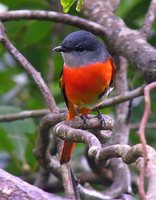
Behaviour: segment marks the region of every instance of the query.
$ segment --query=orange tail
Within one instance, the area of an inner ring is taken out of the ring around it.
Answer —
[[[61,154],[60,160],[60,164],[66,163],[69,162],[71,155],[75,145],[76,144],[71,142],[65,141],[63,145],[63,148]],[[73,119],[76,114],[73,112],[69,112],[67,118],[67,120],[69,120]]]
[[[61,154],[60,160],[60,164],[61,164],[69,162],[71,155],[75,145],[76,144],[68,141],[65,141],[63,147]],[[72,110],[71,108],[68,114],[67,119],[68,120],[70,120],[74,118],[76,114],[74,110],[74,107]],[[79,113],[83,114],[87,114],[91,111],[88,109],[82,109],[78,111],[80,112]]]
[[[71,142],[65,141],[63,147],[60,159],[60,164],[61,164],[69,162],[71,154],[72,154],[73,149],[75,145],[76,144]]]

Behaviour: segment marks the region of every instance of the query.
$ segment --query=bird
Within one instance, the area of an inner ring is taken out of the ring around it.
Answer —
[[[98,107],[110,93],[112,91],[113,87],[112,87],[116,72],[116,67],[113,61],[112,57],[107,50],[105,46],[95,35],[90,32],[82,30],[72,32],[66,36],[61,44],[52,49],[55,51],[61,53],[64,61],[64,64],[62,68],[60,79],[60,87],[66,103],[68,110],[67,120],[71,120],[78,115],[82,116],[86,116],[96,107],[100,117],[101,115],[99,111]],[[69,163],[70,159],[75,143],[68,141],[64,141],[62,152],[60,158],[60,164]]]

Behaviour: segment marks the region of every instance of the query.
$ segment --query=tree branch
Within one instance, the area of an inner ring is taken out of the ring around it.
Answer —
[[[24,56],[16,49],[10,41],[5,33],[4,27],[2,23],[0,23],[0,41],[3,45],[9,52],[21,65],[34,80],[40,91],[43,96],[46,103],[49,108],[50,111],[54,113],[59,113],[59,110],[51,93],[41,76],[39,72],[36,71],[36,70]],[[49,167],[50,165],[54,166],[49,168],[52,169],[56,176],[60,177],[60,173],[58,171],[58,161],[57,161],[51,157],[50,152],[49,155],[44,152],[44,155],[47,156],[46,161],[47,161],[46,164],[48,164],[48,166],[43,166],[45,167]],[[63,182],[66,182],[66,179],[70,178],[67,176],[62,176],[63,178]],[[70,188],[73,188],[73,194],[74,192],[73,184],[71,181],[70,184]],[[47,140],[49,137],[47,136],[45,141],[44,142],[49,144]],[[42,140],[43,140],[43,135],[41,136]],[[39,157],[41,155],[35,154]],[[68,168],[69,172],[68,174],[70,174],[70,168],[69,170]],[[46,163],[41,163],[44,165]],[[62,169],[62,174],[64,173]],[[42,141],[40,140],[39,140],[40,142]],[[37,144],[40,145],[40,143]],[[46,150],[46,148],[43,149]],[[44,136],[45,138],[45,135]],[[39,147],[40,149],[40,146]]]
[[[139,31],[129,29],[122,20],[113,14],[111,9],[107,5],[107,1],[100,0],[96,1],[95,0],[89,1],[91,0],[85,0],[85,10],[88,16],[94,16],[94,20],[98,23],[67,14],[64,14],[52,11],[41,11],[37,10],[35,11],[29,10],[11,11],[0,13],[0,20],[5,21],[15,20],[30,19],[36,19],[41,20],[52,21],[66,24],[75,26],[93,32],[94,34],[98,34],[104,37],[106,42],[109,46],[116,54],[124,56],[140,70],[148,82],[154,81],[156,78],[156,50],[148,43],[144,39]]]
[[[124,162],[128,164],[135,162],[139,157],[143,156],[143,153],[141,144],[138,144],[132,147],[131,147],[128,145],[122,144],[124,145],[119,144],[121,145],[116,144],[116,145],[109,146],[102,149],[101,150],[97,156],[96,158],[96,162],[101,165],[105,165],[106,161],[111,158],[116,157],[116,158],[121,157]]]
[[[84,125],[84,121],[79,117],[74,118],[73,120],[60,122],[60,121],[65,120],[66,116],[63,114],[47,114],[42,120],[40,124],[39,130],[40,130],[36,145],[34,152],[39,161],[41,165],[45,168],[51,169],[52,165],[50,164],[51,162],[51,158],[48,146],[49,146],[50,140],[50,132],[52,127],[54,126],[53,130],[55,135],[61,138],[61,139],[70,140],[74,142],[84,142],[88,144],[91,148],[92,145],[96,147],[101,147],[101,143],[99,141],[94,135],[87,131],[81,130],[79,129],[85,128],[93,130],[98,128],[101,129],[101,125],[101,124],[98,119],[93,117],[89,119],[91,120],[86,121],[87,125]],[[104,116],[105,121],[105,125],[102,129],[107,129],[111,130],[113,126],[113,120],[108,116]],[[96,149],[97,148],[93,148],[89,150],[90,154],[94,153]],[[106,137],[110,137],[107,133],[106,135],[102,134],[106,141]],[[57,170],[56,174],[60,179],[59,174]],[[49,134],[47,135],[49,136],[45,137],[45,133]]]
[[[156,49],[146,42],[145,40],[139,32],[139,31],[129,29],[125,24],[123,20],[120,18],[114,15],[107,5],[106,1],[100,0],[95,0],[89,1],[91,0],[86,0],[85,3],[85,13],[90,19],[95,21],[99,24],[102,25],[105,33],[105,40],[109,46],[116,54],[121,55],[124,57],[136,66],[141,72],[144,76],[145,80],[149,82],[156,80]]]
[[[131,191],[131,177],[129,169],[127,165],[120,159],[115,158],[111,158],[108,166],[107,167],[112,170],[113,181],[110,187],[106,189],[102,194],[109,195],[113,198],[118,197],[123,194],[127,192],[130,193]],[[129,127],[127,123],[127,121],[129,110],[129,101],[116,105],[116,112],[115,119],[116,119],[114,124],[112,137],[108,141],[104,146],[105,148],[111,146],[109,145],[122,144],[127,144],[128,140],[129,131]],[[128,93],[127,72],[127,61],[122,57],[117,57],[116,61],[116,65],[119,66],[119,70],[117,72],[115,82],[115,93],[120,96],[125,95],[123,94]]]
[[[148,189],[146,193],[146,196],[148,200],[152,200],[156,199],[156,189],[155,191],[156,185],[156,168],[155,170],[156,166],[156,153],[155,149],[154,149],[150,147],[148,147],[148,153],[149,161],[147,167],[147,171],[146,175],[148,179]]]
[[[39,128],[39,133],[38,137],[36,141],[36,145],[34,151],[36,157],[43,168],[47,169],[53,173],[57,178],[62,179],[61,177],[61,173],[60,164],[52,155],[51,157],[49,146],[51,139],[51,134],[50,129],[57,123],[58,123],[64,119],[66,119],[65,118],[64,114],[48,114],[41,120]],[[45,136],[46,134],[46,138]]]
[[[103,108],[119,104],[125,101],[127,101],[137,97],[143,95],[143,93],[144,85],[142,86],[137,88],[131,91],[125,93],[121,95],[118,95],[114,97],[107,99],[101,104],[100,108]],[[9,121],[19,120],[31,117],[42,117],[50,112],[48,109],[42,109],[38,110],[28,110],[17,113],[4,115],[0,115],[0,122],[6,121],[10,122]],[[65,108],[64,109],[60,109],[60,112],[64,112],[68,109]]]
[[[40,189],[25,182],[21,180],[21,179],[10,174],[1,169],[0,170],[0,180],[1,184],[0,191],[0,198],[3,199],[21,199],[34,200],[38,199],[47,200],[69,200],[69,199],[61,197],[59,197],[51,193],[48,193]]]
[[[93,134],[88,131],[82,130],[80,129],[87,129],[84,125],[83,120],[80,118],[76,117],[74,120],[62,122],[58,123],[53,129],[56,136],[67,141],[76,142],[81,142],[85,143],[89,147],[88,154],[91,157],[95,160],[97,164],[103,166],[106,162],[108,160],[115,157],[120,157],[122,158],[124,162],[128,163],[135,162],[138,158],[138,157],[142,156],[142,150],[141,145],[137,145],[133,147],[131,147],[128,145],[110,145],[112,146],[102,148],[99,140]],[[108,188],[108,190],[104,191],[102,195],[109,197],[109,199],[116,197],[122,193],[122,192],[127,191],[127,187],[125,191],[125,184],[127,185],[127,181],[122,188],[121,188],[114,193],[113,190]],[[95,118],[90,118],[86,125],[88,130],[91,128],[92,131],[93,129],[93,125],[95,130],[99,128],[100,124],[99,120]],[[110,121],[104,115],[105,122],[105,126],[107,126],[102,128],[104,129],[110,127],[110,129],[112,129]],[[119,174],[120,169],[117,173]],[[121,164],[120,167],[121,169]],[[115,174],[116,170],[114,173]],[[90,198],[92,197],[87,197]]]
[[[142,96],[143,94],[143,90],[145,86],[144,84],[143,86],[141,86],[131,91],[125,91],[124,94],[120,94],[111,98],[108,99],[103,102],[100,106],[102,108],[103,108],[119,104],[129,100],[131,100],[139,96]]]
[[[139,32],[132,30],[128,29],[123,22],[113,14],[111,8],[108,9],[108,5],[106,5],[106,1],[99,0],[97,1],[93,1],[93,7],[91,6],[86,7],[92,16],[95,16],[95,19],[101,24],[106,26],[103,27],[93,22],[76,17],[64,14],[54,12],[38,11],[25,11],[24,16],[22,13],[21,11],[12,11],[8,12],[4,13],[0,13],[0,18],[4,20],[21,19],[22,17],[26,19],[39,19],[52,20],[56,22],[66,23],[87,29],[98,34],[105,35],[108,44],[113,47],[112,49],[120,54],[125,56],[132,62],[141,70],[145,77],[148,82],[152,81],[156,79],[156,50],[147,43],[144,39]],[[101,145],[98,139],[94,135],[89,132],[76,129],[74,128],[84,128],[82,124],[80,125],[73,125],[73,121],[71,122],[62,122],[56,125],[54,129],[53,129],[58,136],[66,140],[71,140],[77,142],[84,142],[88,144],[90,148],[89,151],[90,155],[95,157],[98,163],[102,162],[102,165],[107,160],[113,157],[121,157],[126,163],[128,159],[130,162],[134,159],[135,160],[140,156],[142,156],[142,150],[138,150],[138,148],[130,148],[126,146],[110,146],[110,149],[101,149]],[[12,44],[7,37],[1,24],[0,26],[0,41],[8,50],[21,64],[24,63],[25,70],[33,77],[35,81],[43,95],[51,111],[58,113],[58,109],[55,102],[44,83],[41,78],[39,73],[34,70],[31,65],[17,50]],[[53,171],[56,176],[60,178],[60,170],[59,163],[52,158],[49,152],[48,148],[50,140],[50,129],[56,122],[62,121],[62,118],[54,116],[52,123],[49,120],[49,123],[45,120],[43,128],[41,124],[41,133],[38,140],[38,144],[39,148],[35,152],[43,166],[48,165],[49,169]],[[151,11],[149,9],[149,15],[145,21],[144,28],[143,28],[145,33],[149,33],[149,27],[151,27],[153,22],[153,17],[146,28],[146,26],[151,14],[150,12],[155,12],[155,10]],[[145,113],[147,114],[143,121],[144,121],[142,126],[144,132],[148,117],[149,114],[146,109]],[[147,151],[144,147],[146,147],[146,143],[143,147],[144,151],[145,159],[147,158]],[[119,103],[123,101],[120,97],[120,100],[115,100],[108,105],[112,104],[115,102]],[[106,123],[107,128],[112,126],[112,123]],[[100,126],[97,121],[97,127],[96,127],[94,123],[94,128],[101,127]],[[106,13],[101,18],[100,13]],[[142,94],[143,89],[141,89],[139,95],[143,95]],[[45,137],[45,133],[49,132],[48,133],[48,137]],[[101,7],[103,12],[97,10]],[[11,13],[13,17],[6,15]],[[127,153],[130,149],[132,154]],[[89,125],[91,128],[92,126],[90,123]],[[98,156],[101,156],[100,160]],[[52,163],[54,160],[55,164]],[[57,117],[59,118],[57,121]],[[94,122],[96,123],[96,119]],[[110,153],[108,156],[108,152]],[[130,159],[130,155],[132,158]],[[115,99],[116,97],[112,98]]]
[[[81,28],[88,29],[86,30],[91,31],[97,34],[103,35],[104,33],[103,27],[100,25],[94,22],[90,21],[86,19],[81,18],[77,16],[73,16],[69,14],[65,14],[53,11],[32,10],[19,10],[21,11],[15,10],[17,11],[11,11],[0,13],[0,20],[5,21],[15,20],[32,19],[44,20],[48,21],[52,21],[69,25],[75,26]]]
[[[30,63],[14,46],[10,41],[5,33],[5,31],[4,27],[2,23],[0,23],[0,41],[2,44],[9,52],[21,65],[24,69],[34,80],[44,98],[45,101],[51,112],[55,113],[59,113],[59,110],[51,93],[41,76],[39,72],[36,71],[36,70]],[[50,163],[48,166],[50,166],[50,164],[56,166],[51,168],[54,172],[58,177],[60,175],[57,169],[58,162],[50,156],[50,152],[46,159],[46,161]],[[63,182],[65,182],[67,181],[65,180],[70,178],[68,176],[63,176]],[[40,149],[45,150],[46,150],[45,146],[43,144],[39,143],[39,144],[43,145],[43,147],[39,146]],[[74,192],[74,187],[72,182],[70,182],[70,188],[73,188],[73,194]],[[49,144],[47,140],[49,140],[49,138],[47,135],[45,142]],[[69,175],[71,171],[72,170],[68,169],[69,173],[68,173]],[[64,172],[63,172],[63,168],[61,173],[66,173]],[[37,154],[35,154],[39,156],[41,155]],[[68,194],[65,195],[68,196]],[[44,136],[45,138],[45,133]],[[38,140],[41,141],[43,140]],[[45,151],[44,153],[46,153]],[[42,164],[44,164],[43,162]],[[68,168],[68,166],[66,167]]]
[[[90,156],[94,156],[94,154],[96,154],[99,149],[100,147],[101,149],[101,144],[97,138],[91,133],[87,131],[80,129],[90,129],[95,130],[99,128],[100,129],[102,128],[103,130],[108,129],[106,130],[111,130],[113,126],[113,120],[108,116],[103,116],[105,123],[104,127],[101,127],[101,122],[97,119],[99,118],[91,118],[86,122],[87,124],[85,125],[83,120],[79,117],[75,117],[72,121],[65,121],[58,124],[53,128],[55,135],[60,138],[67,141],[77,142],[81,142],[86,143],[89,147],[90,148],[88,152]],[[109,135],[107,133],[105,136],[103,132],[103,136],[105,137],[105,141],[107,136],[109,137]]]
[[[65,163],[61,165],[61,168],[63,172],[62,175],[64,181],[63,182],[64,187],[66,196],[71,199],[76,200],[80,200],[80,197],[79,192],[77,186],[78,186],[78,182],[71,169],[70,163]],[[74,192],[73,190],[74,188]]]
[[[76,117],[76,119],[70,121],[66,121],[56,124],[54,128],[53,129],[55,134],[62,139],[64,139],[67,141],[77,142],[81,142],[86,143],[89,147],[89,155],[95,157],[97,163],[101,165],[102,165],[109,159],[113,157],[122,157],[124,161],[124,162],[129,163],[134,162],[138,157],[142,156],[142,148],[140,144],[133,146],[135,147],[131,147],[128,145],[113,145],[108,147],[102,148],[100,143],[96,137],[92,134],[90,132],[79,129],[77,128],[83,128],[84,126],[83,120],[80,118]],[[94,118],[91,118],[90,120],[86,122],[87,124],[87,129],[93,129],[93,125],[96,130],[101,125],[98,119]],[[110,122],[111,122],[109,118],[104,117],[106,125],[102,128],[104,129],[110,127],[111,129],[110,125],[112,126]],[[93,147],[92,149],[90,148]]]
[[[57,113],[59,112],[54,99],[51,94],[51,93],[41,76],[39,72],[36,71],[36,70],[30,63],[15,47],[10,41],[5,33],[5,29],[2,23],[0,23],[0,41],[2,44],[7,50],[20,64],[28,74],[31,76],[38,87],[40,91],[43,96],[45,101],[51,112]]]
[[[156,198],[156,189],[155,191],[156,185],[156,172],[155,168],[156,164],[156,153],[155,149],[151,148],[153,147],[147,146],[148,158],[149,159],[147,164],[147,168],[146,175],[148,182],[148,187],[146,192],[146,196],[142,197],[145,199],[151,200],[155,200]],[[144,158],[139,158],[136,163],[137,168],[141,171],[143,169],[144,165]]]
[[[144,163],[143,167],[141,171],[140,177],[139,188],[139,192],[142,199],[145,200],[146,198],[145,199],[144,182],[144,177],[146,173],[147,164],[148,160],[148,154],[146,144],[147,146],[145,135],[145,131],[146,125],[148,121],[149,116],[151,111],[151,107],[150,92],[152,89],[156,88],[156,82],[154,82],[148,85],[144,88],[144,94],[145,106],[144,113],[142,119],[140,123],[140,126],[138,132],[142,145],[144,156]]]
[[[152,28],[152,26],[154,22],[156,15],[156,0],[152,0],[149,7],[147,14],[146,14],[144,23],[141,29],[140,30],[141,34],[146,38],[148,38],[149,34],[150,35]]]
[[[17,113],[4,115],[0,115],[0,122],[5,122],[3,121],[7,122],[6,121],[8,122],[17,120],[21,120],[27,118],[42,117],[50,112],[48,109],[41,109],[39,110],[27,110]]]
[[[80,193],[82,199],[97,200],[112,200],[112,197],[113,199],[114,200],[115,200],[111,195],[109,195],[98,192],[89,186],[90,187],[83,187],[80,185],[78,185],[78,186]],[[126,194],[122,194],[118,199],[123,200],[136,200],[130,195]]]
[[[86,129],[83,121],[79,116],[70,121],[66,121],[60,122],[67,117],[63,114],[49,114],[43,118],[40,125],[40,133],[39,137],[37,141],[35,152],[42,166],[52,172],[60,179],[60,166],[58,162],[54,162],[58,164],[53,164],[53,158],[50,154],[50,151],[48,147],[51,139],[50,132],[63,139],[75,142],[82,142],[86,143],[89,147],[88,154],[94,158],[98,164],[103,165],[109,159],[113,157],[122,157],[123,161],[127,163],[131,163],[138,159],[138,157],[142,156],[142,149],[141,145],[136,145],[132,147],[125,145],[112,145],[108,147],[102,148],[100,142],[96,136],[89,132],[84,130],[80,130],[83,128]],[[101,128],[101,124],[97,118],[92,117],[87,122],[87,129],[96,130]],[[109,117],[104,115],[105,122],[105,126],[101,129],[107,129],[106,128],[111,130],[113,125],[113,120]],[[45,137],[45,133],[48,133],[48,137]],[[53,125],[55,127],[52,129]]]
[[[156,129],[156,123],[154,122],[150,122],[146,124],[146,129]],[[130,123],[130,128],[133,129],[138,129],[140,125],[140,123],[132,123],[131,125]]]

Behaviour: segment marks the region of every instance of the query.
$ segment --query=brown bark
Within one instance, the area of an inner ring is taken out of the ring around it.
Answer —
[[[116,54],[121,55],[125,57],[139,69],[144,76],[145,80],[149,82],[156,80],[156,49],[153,47],[148,43],[146,41],[142,35],[139,31],[128,28],[122,19],[114,15],[114,14],[110,8],[111,4],[107,5],[108,1],[98,0],[86,0],[85,3],[85,12],[89,19],[96,21],[98,24],[102,25],[105,33],[105,40],[109,46]],[[114,5],[112,2],[112,7]]]
[[[42,190],[25,182],[19,178],[8,173],[1,169],[0,170],[0,199],[3,200],[8,200],[6,199],[13,200],[67,200],[67,198],[60,197],[50,193],[45,192]]]

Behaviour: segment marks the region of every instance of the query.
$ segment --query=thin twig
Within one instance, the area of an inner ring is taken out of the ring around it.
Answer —
[[[52,21],[69,25],[77,26],[77,27],[86,29],[90,31],[92,31],[97,34],[103,35],[104,33],[104,27],[95,22],[87,20],[77,16],[73,16],[69,14],[65,14],[53,11],[34,10],[17,10],[15,11],[11,11],[0,13],[0,20],[5,22],[6,21],[14,20],[31,19],[36,19],[41,20]]]
[[[152,28],[152,26],[154,22],[156,15],[156,0],[152,0],[149,7],[148,11],[145,17],[144,23],[141,29],[140,30],[141,34],[143,34],[145,38],[148,38],[149,34],[150,35]]]
[[[6,121],[8,122],[17,120],[21,120],[27,118],[42,117],[50,112],[48,109],[42,109],[38,110],[28,110],[22,111],[18,113],[4,115],[0,115],[0,122],[6,122]]]
[[[146,196],[140,198],[141,200],[147,198],[145,199],[151,200],[155,200],[156,198],[156,169],[155,171],[156,165],[156,153],[155,149],[150,146],[147,145],[148,156],[148,160],[149,159],[147,164],[146,175],[148,183],[148,187],[146,192]],[[136,162],[136,166],[139,170],[140,171],[141,171],[144,165],[144,158],[139,158]]]
[[[138,132],[139,136],[140,136],[140,140],[142,144],[144,158],[144,162],[143,166],[141,170],[139,182],[138,189],[139,187],[139,192],[142,199],[142,200],[146,200],[146,197],[144,189],[144,177],[146,173],[147,164],[148,160],[148,154],[146,144],[147,146],[145,135],[145,131],[146,125],[148,121],[149,116],[151,111],[151,107],[150,92],[152,89],[156,88],[156,82],[154,82],[150,84],[146,86],[145,86],[144,90],[144,94],[145,106],[144,112],[140,125]]]
[[[142,96],[143,94],[143,90],[145,86],[146,85],[143,85],[131,91],[128,91],[123,94],[119,95],[116,96],[108,99],[103,102],[100,106],[102,108],[104,108],[110,106],[116,105],[122,103],[126,101],[131,100],[139,96]]]
[[[94,17],[98,23],[79,17],[52,11],[30,10],[20,10],[4,12],[0,13],[0,20],[5,21],[15,20],[30,19],[36,19],[41,20],[52,21],[70,25],[93,32],[94,33],[100,35],[104,38],[106,42],[114,52],[125,57],[139,69],[144,75],[147,81],[155,80],[156,74],[156,65],[155,67],[156,59],[155,61],[156,54],[156,50],[149,44],[144,39],[139,31],[129,29],[125,24],[121,18],[115,16],[105,5],[106,1],[101,0],[101,2],[97,6],[99,0],[92,3],[84,10],[88,10],[88,15]],[[103,12],[100,12],[102,8]],[[148,53],[150,50],[150,54]],[[105,13],[105,15],[102,14]]]
[[[52,128],[57,124],[61,123],[61,121],[66,120],[66,114],[62,113],[63,114],[55,114],[49,113],[51,114],[46,115],[41,121],[39,129],[39,134],[36,142],[36,146],[34,152],[42,167],[43,167],[53,173],[55,176],[63,181],[66,197],[73,197],[71,198],[78,196],[76,186],[74,183],[75,180],[72,174],[70,166],[66,162],[64,165],[60,165],[60,163],[56,160],[54,156],[51,156],[51,151],[50,153],[49,145],[51,140],[51,136],[53,133]],[[46,133],[46,138],[45,136]]]
[[[149,159],[147,167],[147,171],[146,176],[148,180],[148,188],[146,194],[147,199],[150,200],[155,200],[156,198],[156,152],[154,148],[148,146],[148,157]]]
[[[40,123],[39,129],[39,133],[38,137],[36,141],[36,145],[34,151],[35,155],[40,163],[41,166],[46,169],[53,173],[57,178],[61,179],[61,171],[59,162],[53,157],[51,155],[50,151],[49,146],[51,139],[51,127],[52,127],[56,124],[65,119],[65,115],[63,114],[54,114],[50,113],[43,118],[42,119]],[[45,136],[46,133],[46,138]]]
[[[156,122],[150,122],[146,124],[146,129],[156,129]],[[140,123],[132,123],[131,125],[130,123],[130,128],[133,129],[138,129],[140,125]]]
[[[119,104],[121,103],[143,95],[143,91],[144,85],[128,92],[124,92],[126,93],[122,95],[118,95],[114,97],[107,99],[101,104],[100,108],[103,108]],[[41,109],[37,110],[28,110],[17,113],[4,115],[0,115],[0,122],[6,121],[10,122],[9,121],[19,120],[31,117],[42,117],[50,112],[48,109]],[[68,110],[65,107],[64,109],[60,109],[59,112],[64,112]]]
[[[78,189],[78,182],[75,177],[73,177],[74,175],[72,171],[69,171],[69,169],[71,169],[70,163],[65,163],[61,165],[61,168],[63,172],[62,175],[64,181],[63,182],[64,187],[65,191],[65,194],[67,194],[66,197],[74,200],[80,200],[80,197]],[[74,194],[73,191],[73,187],[74,189]],[[73,184],[73,185],[71,184],[72,182]],[[73,186],[74,184],[74,188]]]
[[[48,109],[40,109],[38,110],[28,110],[22,111],[18,113],[4,115],[0,115],[0,122],[8,122],[16,120],[20,120],[28,118],[42,117],[46,115],[50,112]],[[156,127],[156,122],[150,122],[146,124],[146,129],[155,129]],[[131,123],[130,125],[129,123],[130,129],[138,129],[140,125],[140,123]],[[63,108],[65,109],[61,109],[60,112],[62,112],[63,110],[63,112],[67,110],[67,109]],[[101,133],[98,133],[97,137],[101,135],[103,133],[99,132]],[[107,99],[106,102],[107,104]],[[112,97],[111,99],[113,99]],[[105,106],[105,103],[104,104]]]
[[[39,72],[36,71],[36,70],[26,58],[20,53],[10,41],[5,33],[5,29],[2,23],[0,23],[0,41],[2,44],[8,51],[21,65],[24,69],[34,80],[44,98],[45,101],[50,111],[57,114],[59,113],[59,110],[51,93],[41,76]],[[51,163],[51,165],[55,165],[53,164],[56,163],[56,161],[50,157],[50,154],[49,157],[47,157],[47,161]],[[72,182],[70,180],[70,188],[72,188],[72,192],[74,196],[74,186]],[[70,175],[71,169],[67,167],[69,172]],[[50,142],[50,138],[47,136],[46,140],[49,140]],[[67,181],[63,179],[63,183]],[[64,176],[63,177],[68,178],[70,177]],[[44,147],[39,146],[41,147],[39,148],[44,148]],[[44,133],[44,138],[45,136],[45,131]],[[66,196],[69,196],[67,193]],[[45,162],[43,159],[43,163]],[[41,145],[43,144],[41,143],[40,143]],[[57,168],[56,166],[55,170]],[[44,158],[45,159],[46,161],[46,158]],[[63,174],[63,169],[62,172]],[[47,149],[43,149],[45,150]],[[44,153],[46,153],[45,151]],[[47,154],[45,155],[47,156]],[[40,156],[39,154],[38,156]]]
[[[31,64],[16,48],[10,41],[7,36],[5,32],[5,29],[2,23],[0,23],[0,41],[2,44],[7,50],[20,64],[28,74],[31,76],[38,87],[40,91],[43,96],[45,101],[51,112],[58,113],[59,111],[54,99],[51,93],[41,76],[41,75]]]

